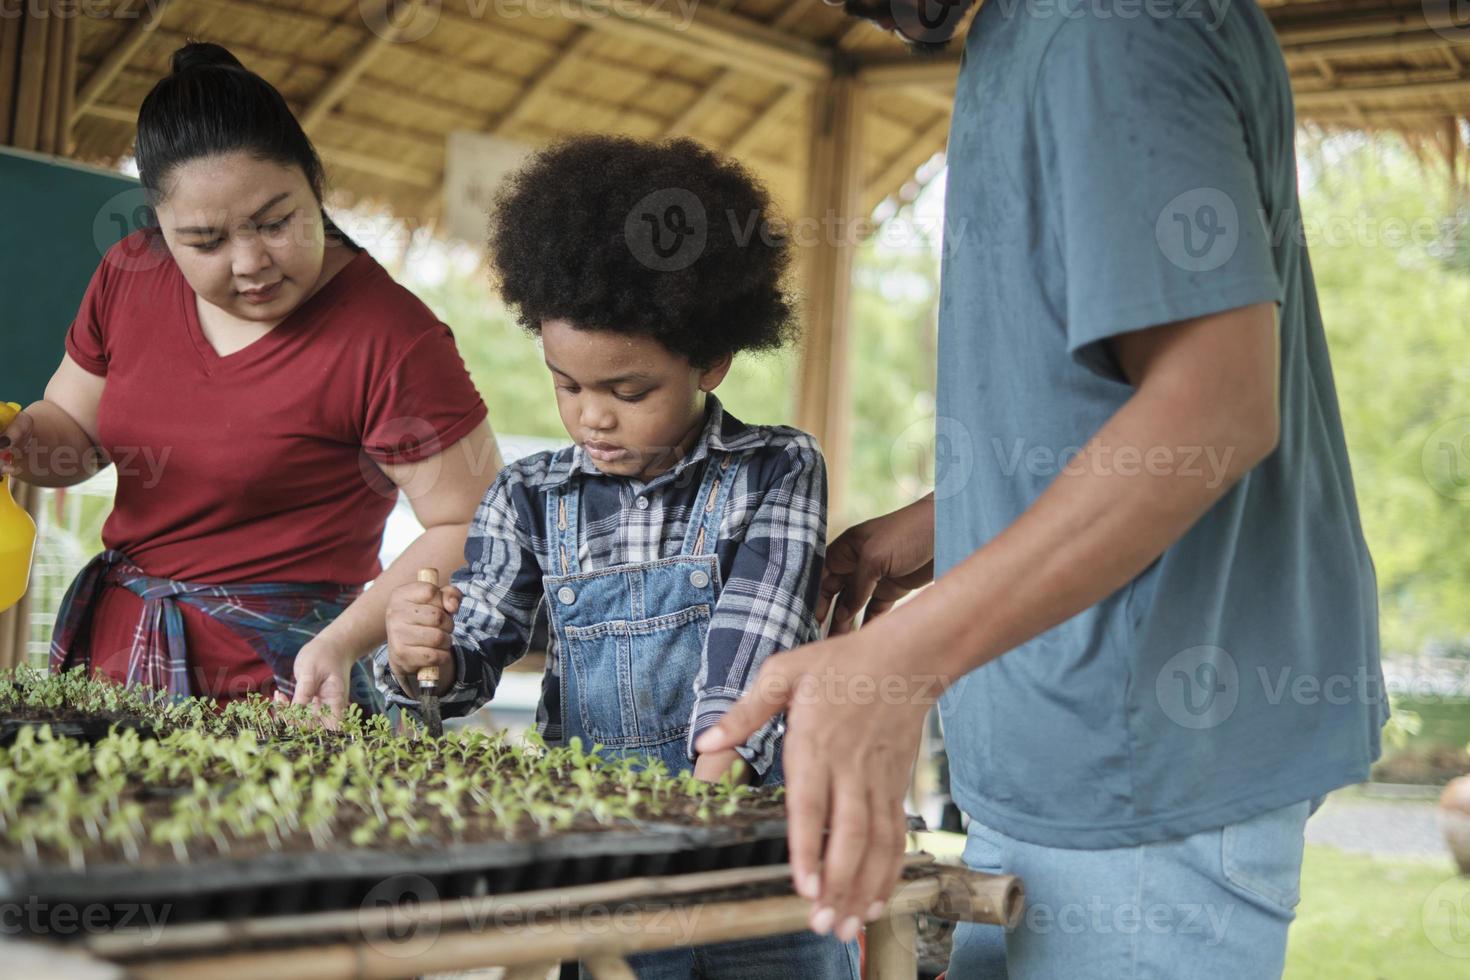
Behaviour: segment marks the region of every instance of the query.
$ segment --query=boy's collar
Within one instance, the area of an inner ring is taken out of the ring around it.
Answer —
[[[700,435],[691,450],[670,469],[647,482],[648,487],[667,478],[675,478],[686,469],[707,458],[712,450],[722,452],[734,452],[761,445],[762,438],[759,430],[745,424],[725,411],[718,397],[711,392],[707,397],[705,422]],[[541,486],[550,487],[566,482],[575,473],[604,476],[580,445],[574,445],[566,463],[552,467]]]

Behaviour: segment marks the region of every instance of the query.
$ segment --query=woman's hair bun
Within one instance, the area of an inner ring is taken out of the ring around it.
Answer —
[[[175,51],[172,56],[172,74],[178,74],[195,68],[231,68],[245,70],[243,64],[229,51],[221,45],[205,42],[191,41]]]

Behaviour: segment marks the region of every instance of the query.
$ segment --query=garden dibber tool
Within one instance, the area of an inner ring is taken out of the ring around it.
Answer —
[[[443,728],[438,690],[439,668],[434,666],[427,666],[418,671],[416,677],[419,689],[421,713],[428,733],[433,737],[443,737]],[[418,573],[418,580],[438,588],[438,573],[436,568],[421,568]]]

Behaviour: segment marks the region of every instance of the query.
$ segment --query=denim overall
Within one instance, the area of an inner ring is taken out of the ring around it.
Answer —
[[[585,748],[600,742],[604,757],[647,756],[661,760],[673,774],[691,768],[685,749],[695,702],[694,684],[701,665],[711,615],[722,586],[715,550],[722,514],[741,459],[725,455],[719,462],[709,461],[679,555],[670,558],[618,565],[596,572],[581,573],[578,560],[580,490],[577,479],[569,480],[547,493],[547,526],[552,536],[551,563],[561,574],[543,576],[550,626],[558,641],[561,671],[560,685],[564,738],[580,737]],[[737,980],[788,980],[794,973],[806,980],[858,980],[857,943],[842,944],[832,937],[803,932],[694,947],[681,947],[632,955],[629,961],[641,980],[687,980],[695,976]],[[768,785],[783,779],[779,756],[762,782]]]
[[[662,760],[672,774],[690,768],[686,744],[695,702],[694,681],[700,668],[709,621],[722,585],[714,549],[724,508],[739,463],[728,456],[707,466],[679,555],[654,561],[623,564],[590,573],[579,568],[580,485],[572,478],[546,494],[547,526],[554,538],[550,559],[558,574],[543,577],[550,625],[560,648],[560,685],[564,738],[579,737],[586,748],[600,742],[604,757],[647,756]]]

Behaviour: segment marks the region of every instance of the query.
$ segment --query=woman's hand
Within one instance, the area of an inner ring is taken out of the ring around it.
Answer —
[[[296,657],[293,666],[295,692],[289,703],[296,705],[306,705],[315,709],[328,727],[334,727],[345,711],[349,700],[351,667],[357,658],[331,641],[318,636],[303,646]],[[274,699],[279,703],[287,703],[288,699],[283,692],[277,691]]]
[[[26,411],[20,411],[4,429],[0,434],[0,476],[17,476],[21,470],[15,464],[16,457],[26,457],[33,440],[34,428],[34,420]]]

